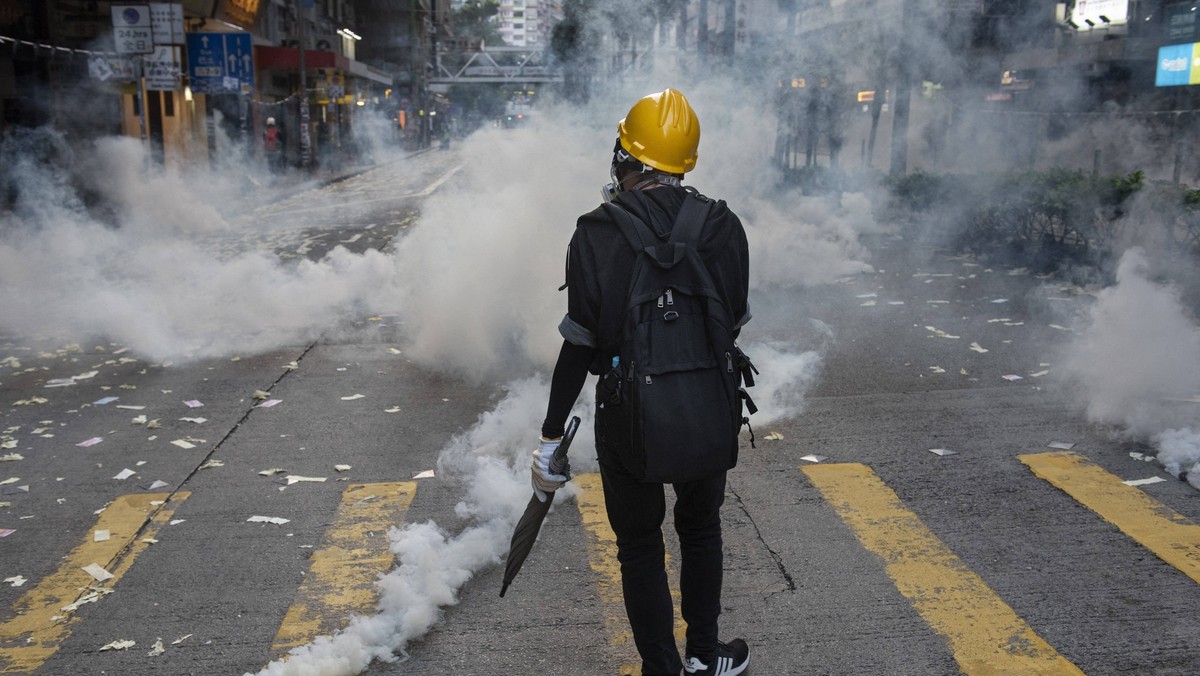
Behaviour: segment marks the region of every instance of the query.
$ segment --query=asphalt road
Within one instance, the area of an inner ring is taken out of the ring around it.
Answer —
[[[1200,503],[1196,490],[1179,481],[1113,489],[1122,480],[1168,475],[1129,454],[1150,451],[1086,421],[1055,373],[1088,297],[1017,271],[995,269],[886,236],[870,242],[876,271],[803,292],[761,291],[757,304],[781,315],[752,341],[785,336],[824,351],[821,371],[798,414],[762,427],[730,475],[725,512],[726,567],[722,634],[747,638],[755,674],[941,674],[974,673],[1200,674]],[[387,526],[433,520],[451,534],[467,526],[461,483],[446,475],[413,479],[438,465],[438,452],[502,400],[501,383],[448,377],[407,360],[392,317],[361,317],[351,330],[260,354],[233,355],[176,365],[151,364],[103,340],[71,346],[14,337],[0,343],[0,453],[22,456],[0,464],[5,493],[0,499],[0,579],[0,660],[7,674],[243,674],[277,657],[282,628],[302,636],[341,628],[349,611],[373,614],[373,577],[395,567],[385,549]],[[613,552],[596,520],[602,509],[582,476],[583,494],[556,507],[534,554],[506,598],[497,598],[503,566],[493,563],[478,570],[400,662],[373,662],[368,674],[625,674],[634,660],[615,583]],[[333,246],[383,249],[419,222],[420,201],[450,176],[460,159],[436,151],[246,213],[246,233],[212,239],[209,246],[232,253],[252,246],[288,258],[318,259]],[[1159,516],[1120,528],[1099,513],[1115,505],[1117,518],[1144,510]],[[117,576],[104,583],[80,573],[87,560]],[[111,590],[69,612],[60,609],[95,587]],[[95,530],[109,530],[116,551],[98,551]],[[1079,492],[1070,494],[1050,480],[1056,467]],[[307,605],[311,627],[296,619],[296,605]],[[134,640],[132,648],[101,650],[116,640]],[[1048,446],[1056,442],[1075,445],[1067,457]],[[289,520],[281,524],[246,521],[254,515]],[[1172,548],[1184,563],[1163,560]]]

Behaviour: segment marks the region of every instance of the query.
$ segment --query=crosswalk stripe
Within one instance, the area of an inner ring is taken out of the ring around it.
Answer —
[[[275,637],[272,650],[276,655],[343,628],[350,614],[368,614],[374,611],[378,596],[374,583],[379,574],[387,572],[394,562],[387,535],[388,528],[401,522],[415,495],[417,481],[349,484],[344,491],[334,520],[326,531],[324,544],[311,554],[309,570],[298,590]]]
[[[619,668],[620,676],[637,676],[640,672],[640,663],[633,648],[633,641],[624,609],[619,562],[616,557],[616,537],[608,522],[601,480],[599,473],[575,475],[573,480],[582,490],[575,500],[585,527],[591,535],[589,560],[591,569],[599,575],[599,594],[607,609],[605,624],[613,645],[629,651],[628,662]],[[668,577],[674,602],[678,608],[680,596],[677,577],[668,558]],[[682,641],[687,627],[677,613],[674,628],[675,639]]]
[[[946,638],[960,669],[967,674],[1080,674],[1084,673],[1054,650],[919,520],[869,467],[857,463],[805,466],[802,470],[855,533],[865,548],[882,558],[887,573],[900,591],[933,629]]]
[[[63,610],[69,604],[81,602],[102,602],[104,596],[113,589],[158,532],[171,518],[178,504],[189,496],[189,492],[136,494],[117,497],[100,514],[93,528],[86,532],[85,539],[68,554],[57,569],[20,597],[13,606],[16,616],[0,625],[0,672],[32,672],[52,656],[71,632],[71,626],[77,619],[72,610]],[[98,583],[83,567],[97,564],[113,576],[109,579]],[[95,531],[108,531],[109,539],[96,542]]]
[[[1136,487],[1127,485],[1119,478],[1072,452],[1050,452],[1018,456],[1037,476],[1050,483],[1096,513],[1169,564],[1175,567],[1196,582],[1200,582],[1200,526],[1158,502]]]

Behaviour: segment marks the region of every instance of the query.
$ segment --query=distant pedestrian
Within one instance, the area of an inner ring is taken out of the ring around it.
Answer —
[[[742,223],[723,201],[709,199],[680,184],[683,174],[696,166],[700,122],[683,93],[669,89],[640,99],[619,124],[605,204],[580,217],[569,246],[567,272],[568,310],[558,329],[565,339],[553,373],[547,413],[532,468],[534,490],[547,492],[559,489],[569,477],[549,472],[550,460],[564,433],[564,424],[590,372],[600,376],[596,397],[596,445],[608,518],[616,537],[625,606],[645,676],[691,674],[730,676],[744,672],[750,660],[745,640],[717,641],[723,571],[723,548],[719,510],[725,500],[726,472],[736,463],[740,412],[737,378],[746,363],[732,342],[748,317],[748,246]],[[681,614],[687,625],[684,661],[673,636],[674,610],[666,574],[663,534],[666,483],[672,483],[675,494],[674,523],[681,547]],[[686,267],[706,283],[687,290],[669,287],[646,295],[641,305],[629,297],[647,273],[646,255],[669,267],[672,254],[676,265]],[[638,360],[627,314],[647,312],[642,343],[647,351],[671,352],[685,343],[691,351],[687,364],[673,359],[671,368],[654,370],[655,361]],[[680,372],[692,374],[707,388],[711,371],[729,387],[713,406],[705,388],[670,390]],[[692,442],[651,441],[656,423],[685,433],[665,438],[692,437]],[[651,414],[646,402],[665,391],[671,392]],[[725,346],[719,355],[708,348],[718,340]],[[719,430],[696,443],[696,435]]]
[[[282,171],[284,166],[284,157],[285,139],[283,131],[277,124],[274,117],[267,117],[263,134],[263,148],[270,168],[273,173],[278,173]]]

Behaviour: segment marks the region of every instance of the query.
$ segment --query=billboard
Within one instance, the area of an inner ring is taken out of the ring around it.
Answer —
[[[1155,87],[1162,87],[1200,84],[1200,43],[1185,44],[1164,46],[1159,49],[1156,70]]]
[[[1072,15],[1073,21],[1079,25],[1079,29],[1084,30],[1090,27],[1098,28],[1108,24],[1123,24],[1127,22],[1129,0],[1076,0]],[[1092,25],[1087,24],[1089,20]]]
[[[237,26],[247,29],[253,29],[257,20],[261,4],[266,4],[259,0],[221,0],[218,7],[216,18]]]

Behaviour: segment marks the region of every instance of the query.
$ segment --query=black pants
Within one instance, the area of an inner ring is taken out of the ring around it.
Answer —
[[[642,676],[668,674],[676,676],[682,671],[682,663],[673,633],[674,611],[665,568],[665,550],[661,526],[665,516],[664,484],[642,483],[616,468],[602,463],[601,472],[608,519],[616,536],[625,605],[635,642],[643,661]],[[709,661],[716,649],[723,571],[722,537],[719,511],[724,499],[726,476],[723,472],[706,479],[673,485],[677,498],[674,511],[674,522],[681,546],[680,584],[682,617],[686,623],[686,653]]]

